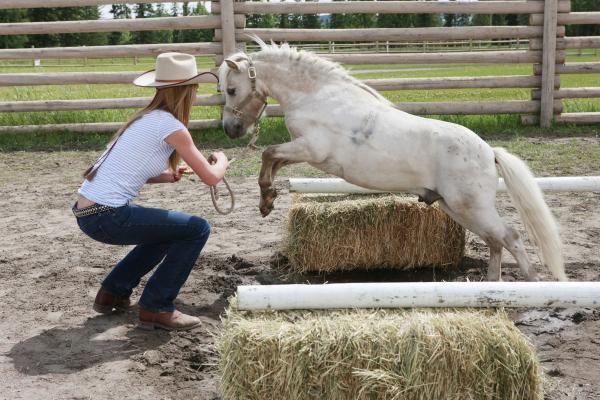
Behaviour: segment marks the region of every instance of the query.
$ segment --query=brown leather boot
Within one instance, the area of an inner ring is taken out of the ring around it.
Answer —
[[[140,306],[139,311],[139,326],[143,329],[151,330],[159,328],[167,330],[188,330],[198,326],[201,324],[201,320],[196,317],[184,314],[176,310],[172,312],[155,312],[143,309]]]
[[[96,296],[93,308],[96,312],[103,314],[111,313],[115,309],[119,311],[126,311],[130,309],[135,306],[135,303],[131,301],[129,297],[125,297],[117,296],[111,293],[103,288],[100,288]]]

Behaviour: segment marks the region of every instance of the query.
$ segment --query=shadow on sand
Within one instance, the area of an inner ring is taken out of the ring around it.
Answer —
[[[158,347],[170,340],[170,334],[165,331],[148,332],[138,328],[132,313],[117,313],[109,315],[100,315],[87,319],[83,325],[72,327],[56,327],[45,331],[16,344],[6,355],[12,359],[15,367],[19,372],[29,375],[42,375],[51,373],[66,374],[77,372],[95,365],[118,360],[128,359],[133,355]]]

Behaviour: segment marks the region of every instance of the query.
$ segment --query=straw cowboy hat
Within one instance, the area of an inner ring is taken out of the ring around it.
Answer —
[[[188,85],[200,83],[200,75],[197,70],[196,61],[194,56],[183,53],[168,52],[170,53],[163,53],[157,56],[155,69],[145,72],[133,81],[134,85],[145,87],[156,87],[156,88]]]

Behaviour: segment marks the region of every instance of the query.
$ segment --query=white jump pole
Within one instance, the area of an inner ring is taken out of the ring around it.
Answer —
[[[369,308],[459,307],[586,307],[595,308],[600,307],[600,282],[418,282],[416,283],[371,283],[268,285],[238,286],[237,293],[238,309],[243,310],[279,310],[312,309]]]
[[[340,178],[289,178],[290,192],[307,193],[389,193],[389,191],[372,190],[360,187],[347,182]],[[554,191],[559,192],[563,191],[576,192],[591,192],[600,191],[600,176],[580,176],[576,177],[552,177],[536,178],[536,182],[543,191]],[[503,179],[499,179],[498,191],[506,191],[506,187]]]

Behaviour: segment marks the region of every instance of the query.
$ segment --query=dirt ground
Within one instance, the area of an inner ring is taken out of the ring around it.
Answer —
[[[192,331],[177,333],[144,331],[136,328],[135,312],[101,316],[92,311],[93,298],[101,281],[113,264],[126,254],[130,247],[101,245],[80,233],[70,212],[82,170],[97,156],[96,152],[61,152],[57,153],[0,153],[0,216],[2,237],[0,247],[0,398],[13,399],[218,399],[215,376],[211,369],[213,336],[220,326],[220,316],[238,284],[272,284],[283,280],[296,282],[381,281],[482,280],[489,251],[481,241],[469,234],[466,257],[459,269],[450,271],[426,269],[411,273],[386,273],[379,271],[341,275],[283,276],[272,267],[282,261],[278,254],[290,197],[285,187],[285,179],[279,179],[280,194],[274,212],[264,220],[258,213],[258,189],[255,178],[233,178],[231,183],[237,193],[238,209],[230,216],[220,216],[213,210],[207,188],[189,179],[173,185],[147,185],[137,203],[185,211],[206,217],[213,225],[213,233],[194,270],[178,298],[178,306],[181,310],[201,317],[205,325]],[[600,310],[575,309],[528,309],[511,312],[516,324],[534,344],[547,376],[547,399],[600,399]],[[560,222],[565,251],[567,275],[573,280],[600,281],[600,193],[547,194],[548,203]],[[522,227],[506,195],[498,195],[500,213],[522,231]],[[504,280],[524,280],[511,257],[506,254],[503,271]],[[527,246],[532,259],[539,271],[540,267],[534,248]],[[580,175],[586,175],[586,167],[582,165]]]

